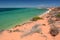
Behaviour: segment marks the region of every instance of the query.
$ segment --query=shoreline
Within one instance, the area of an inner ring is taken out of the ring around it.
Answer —
[[[45,40],[45,38],[44,37],[47,37],[46,39],[48,40],[53,40],[53,36],[49,32],[50,32],[51,27],[54,27],[49,25],[50,25],[48,21],[50,20],[51,15],[48,14],[50,13],[51,10],[51,13],[53,13],[53,10],[52,9],[50,9],[42,14],[40,15],[38,15],[38,17],[42,17],[43,19],[42,20],[37,20],[37,21],[30,21],[30,20],[26,21],[23,23],[18,25],[18,24],[10,29],[12,29],[4,30],[4,32],[3,33],[1,33],[0,40],[39,40],[40,38],[41,40]],[[59,40],[60,38],[59,39],[60,35],[57,35],[56,38],[55,38],[56,40],[58,39]],[[35,26],[34,25],[39,24],[38,28]],[[58,25],[56,24],[56,27],[58,27],[59,26],[60,27],[60,25]],[[22,34],[24,36],[24,38],[22,38]],[[30,32],[32,30],[33,32]],[[58,13],[58,12],[56,11]],[[34,28],[34,27],[36,27]],[[33,30],[33,29],[35,29]],[[39,29],[37,30],[37,29]],[[39,30],[41,30],[39,31]],[[31,34],[33,34],[31,35]],[[49,17],[48,16],[49,16]],[[47,18],[48,17],[48,18]],[[54,19],[54,18],[53,19]],[[53,20],[54,21],[54,20]],[[55,22],[54,22],[55,23]],[[2,30],[3,31],[3,30]],[[41,34],[42,33],[42,34]],[[27,34],[27,35],[26,34]],[[26,35],[26,36],[25,35]],[[48,39],[49,38],[49,39]]]
[[[51,9],[47,9],[49,10],[43,13],[44,14],[39,15],[39,17],[41,17],[45,15],[51,11],[53,10]]]
[[[47,9],[49,10],[43,13],[43,14],[37,16],[41,17],[50,12],[51,10],[52,9]],[[34,22],[30,20],[34,17],[31,18],[31,19],[20,24],[18,25],[21,25],[25,23],[32,22]]]
[[[30,23],[35,22],[30,20],[34,17],[32,17],[32,18],[26,21],[19,24],[17,24],[9,28],[8,28],[4,30],[8,30],[12,28],[16,28],[15,27],[20,25],[20,26]],[[41,17],[43,16],[51,11],[49,8],[47,11],[39,15],[36,16]]]
[[[13,28],[16,26],[20,26],[19,25],[21,26],[27,23],[29,23],[34,22],[30,20],[33,18],[33,17],[27,21],[24,22],[20,24],[15,25]],[[40,17],[41,17],[45,15],[51,11],[51,9],[47,9],[49,10],[40,15],[37,16]]]

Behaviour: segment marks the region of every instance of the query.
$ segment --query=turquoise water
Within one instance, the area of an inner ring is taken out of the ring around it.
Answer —
[[[35,16],[39,15],[45,12],[46,11],[48,10],[46,9],[41,9],[29,8],[0,8],[0,30],[3,29],[5,29],[13,27],[18,24],[20,24],[30,19]]]

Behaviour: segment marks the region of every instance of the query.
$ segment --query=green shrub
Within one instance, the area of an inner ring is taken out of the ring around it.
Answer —
[[[55,16],[60,18],[60,14],[58,14]]]
[[[35,17],[33,17],[31,21],[36,21],[43,18],[37,16]]]

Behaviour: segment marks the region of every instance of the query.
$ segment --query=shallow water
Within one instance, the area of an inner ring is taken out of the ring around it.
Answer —
[[[30,8],[0,8],[0,30],[3,29],[11,28],[12,27],[18,24],[20,24],[26,21],[27,21],[33,17],[38,15],[42,14],[48,10],[46,9],[42,9]]]

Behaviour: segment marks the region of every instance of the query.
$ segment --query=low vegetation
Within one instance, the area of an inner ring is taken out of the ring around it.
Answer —
[[[60,13],[55,16],[58,17],[59,17],[60,19]]]
[[[44,18],[42,18],[37,16],[35,17],[34,17],[30,20],[32,21],[36,21],[42,19]]]
[[[0,30],[0,35],[3,31],[5,30]]]

